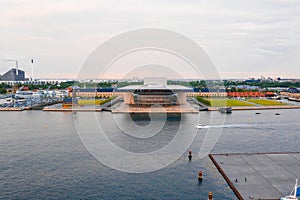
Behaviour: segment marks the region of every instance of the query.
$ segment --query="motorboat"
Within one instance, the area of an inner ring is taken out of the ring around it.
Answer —
[[[205,127],[203,124],[199,124],[195,126],[197,129],[201,129]]]
[[[298,195],[300,191],[297,191],[298,187],[297,183],[298,185],[298,179],[296,179],[296,182],[293,190],[291,194],[287,196],[281,198],[280,200],[298,200],[297,195]]]

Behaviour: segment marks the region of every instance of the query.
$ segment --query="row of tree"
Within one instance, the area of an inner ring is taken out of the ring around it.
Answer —
[[[42,89],[44,90],[49,88],[54,89],[65,89],[76,84],[76,82],[74,81],[70,81],[68,82],[63,82],[59,84],[54,85],[52,84],[37,85],[31,84],[17,84],[13,86],[3,83],[0,84],[0,94],[5,94],[7,90],[8,89],[13,88],[17,88],[17,89],[23,86],[26,87],[28,87],[28,90],[35,90]]]
[[[293,82],[289,81],[283,82],[259,82],[237,81],[227,81],[229,80],[221,81],[206,81],[202,80],[196,81],[177,81],[169,80],[167,84],[172,85],[180,85],[195,88],[199,88],[199,89],[219,87],[222,86],[226,88],[231,88],[225,91],[240,92],[249,91],[245,89],[238,88],[235,86],[242,85],[257,86],[260,88],[280,87],[291,88],[300,88],[300,82]],[[27,86],[29,90],[45,89],[49,88],[54,89],[65,89],[71,86],[78,86],[82,88],[93,88],[97,87],[104,88],[110,88],[116,85],[119,87],[124,87],[130,85],[142,85],[143,83],[142,81],[138,82],[112,82],[90,83],[81,83],[74,81],[69,81],[67,82],[63,82],[59,84],[54,84],[56,85],[50,84],[39,85],[27,84],[23,85],[19,84],[14,86],[15,87]],[[0,86],[0,94],[5,94],[7,89],[13,87],[9,85],[2,83]],[[257,91],[256,89],[251,91]]]

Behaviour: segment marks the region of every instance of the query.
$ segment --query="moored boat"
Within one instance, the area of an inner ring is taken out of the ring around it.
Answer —
[[[229,114],[232,113],[232,107],[222,107],[218,109],[221,113]]]

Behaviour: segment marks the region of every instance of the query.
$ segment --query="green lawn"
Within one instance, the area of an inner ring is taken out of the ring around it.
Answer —
[[[240,100],[232,99],[207,99],[211,104],[212,107],[227,107],[244,106],[252,106],[254,105]]]
[[[106,99],[92,99],[94,98],[88,99],[79,99],[78,101],[78,105],[101,105],[112,100],[116,98],[114,95],[113,97]]]
[[[102,103],[106,100],[102,100],[88,99],[81,99],[79,100],[78,101],[78,105],[99,105],[104,104]]]
[[[284,103],[278,101],[266,99],[249,99],[246,101],[251,102],[259,105],[266,106],[275,106],[282,105],[286,105],[288,104]]]

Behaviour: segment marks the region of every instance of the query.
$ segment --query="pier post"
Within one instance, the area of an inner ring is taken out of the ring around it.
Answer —
[[[213,200],[213,194],[214,193],[210,192],[208,194],[208,200]]]
[[[192,151],[190,149],[189,151],[188,158],[190,162],[192,159]]]
[[[198,181],[202,181],[203,177],[202,171],[201,169],[198,173]]]

